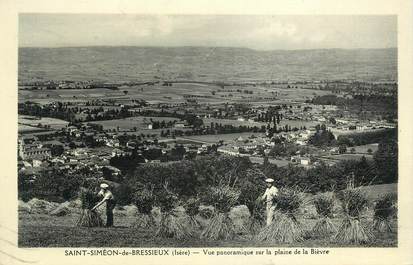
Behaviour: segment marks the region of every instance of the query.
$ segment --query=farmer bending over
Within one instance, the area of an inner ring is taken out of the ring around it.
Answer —
[[[273,198],[277,196],[278,190],[275,186],[273,186],[274,179],[268,177],[265,181],[267,186],[266,190],[264,194],[261,198],[261,200],[266,202],[266,212],[267,216],[266,221],[266,225],[269,226],[272,222],[275,209],[275,206],[273,202]]]
[[[107,219],[106,226],[109,227],[113,226],[113,210],[115,206],[115,200],[113,195],[111,191],[109,189],[108,191],[109,185],[105,183],[102,183],[100,186],[101,189],[97,196],[103,197],[103,198],[97,205],[92,208],[93,211],[105,202],[106,202],[106,211]]]

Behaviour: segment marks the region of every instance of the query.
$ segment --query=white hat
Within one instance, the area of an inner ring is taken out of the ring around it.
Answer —
[[[270,183],[274,182],[274,179],[270,178],[267,178],[265,181],[265,182]]]
[[[100,188],[107,188],[110,186],[108,184],[104,183],[103,182],[100,186]]]

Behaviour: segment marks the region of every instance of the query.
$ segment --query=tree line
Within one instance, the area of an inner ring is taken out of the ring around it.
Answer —
[[[393,143],[381,144],[373,160],[368,160],[364,157],[359,160],[346,160],[330,166],[322,162],[311,168],[298,167],[291,164],[285,167],[278,167],[274,164],[266,163],[262,165],[252,164],[248,157],[238,157],[222,155],[210,155],[168,163],[141,163],[137,160],[130,162],[138,164],[133,170],[129,170],[118,179],[120,185],[115,190],[121,205],[130,203],[133,191],[145,185],[150,185],[157,189],[162,189],[163,184],[167,182],[172,190],[182,197],[203,193],[208,186],[229,184],[242,190],[240,202],[242,204],[246,197],[254,197],[265,190],[263,181],[266,176],[274,178],[276,187],[291,186],[297,186],[310,193],[341,190],[345,188],[349,180],[353,181],[356,186],[397,182],[397,148]],[[73,199],[81,186],[92,179],[98,179],[93,175],[97,172],[84,170],[70,173],[55,168],[38,176],[34,181],[26,176],[19,174],[18,182],[19,198],[29,199],[35,197],[50,200],[64,200]]]

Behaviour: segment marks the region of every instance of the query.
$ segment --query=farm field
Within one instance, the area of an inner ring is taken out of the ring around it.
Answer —
[[[62,120],[54,118],[43,117],[39,119],[35,117],[26,115],[19,115],[18,118],[19,132],[22,132],[30,130],[36,131],[38,128],[37,132],[38,131],[43,129],[37,127],[37,125],[40,124],[43,126],[48,125],[52,129],[60,129],[66,127],[68,123],[67,121]]]
[[[175,83],[170,86],[163,86],[159,84],[152,85],[128,86],[113,90],[104,88],[84,89],[33,90],[24,90],[20,89],[18,93],[19,102],[31,101],[44,104],[56,101],[83,102],[95,99],[116,99],[118,102],[123,100],[129,102],[132,100],[145,100],[150,104],[167,103],[184,103],[188,100],[183,96],[196,96],[192,98],[200,103],[217,104],[221,104],[226,102],[239,103],[243,102],[254,105],[261,105],[269,100],[265,98],[275,98],[268,103],[277,102],[281,103],[290,102],[302,102],[316,95],[324,95],[330,93],[327,91],[296,88],[268,88],[260,87],[228,86],[223,90],[212,84],[182,83]],[[237,90],[247,90],[254,91],[253,95],[237,92]],[[277,97],[271,92],[277,92]]]
[[[238,48],[196,47],[92,47],[88,48],[79,47],[77,48],[19,48],[19,80],[27,81],[34,80],[117,80],[121,81],[152,80],[156,79],[155,75],[162,75],[162,79],[179,80],[190,80],[211,81],[215,80],[230,81],[279,80],[321,80],[328,79],[334,76],[336,80],[349,78],[367,80],[397,78],[397,49],[315,50],[305,51],[296,50],[286,51],[282,50],[266,51],[258,51],[250,49]]]
[[[14,166],[17,206],[15,227],[8,228],[15,238],[8,242],[29,252],[41,248],[54,248],[67,256],[100,256],[104,264],[117,254],[116,248],[130,248],[134,253],[120,251],[122,256],[157,256],[145,250],[167,248],[171,257],[196,254],[183,248],[198,248],[198,256],[216,256],[210,250],[228,256],[247,256],[251,248],[261,248],[262,253],[250,253],[265,258],[269,264],[273,258],[281,262],[288,257],[282,248],[287,247],[314,263],[322,256],[340,254],[347,248],[359,248],[364,254],[376,249],[383,254],[397,254],[399,237],[404,238],[406,230],[398,216],[404,217],[399,207],[398,181],[401,177],[398,162],[400,144],[398,134],[400,84],[398,80],[397,16],[338,16],[214,15],[201,16],[118,14],[19,14],[17,77],[18,144],[10,155],[17,160]],[[39,261],[9,255],[9,259],[35,263]],[[86,253],[86,247],[99,251]],[[306,254],[303,248],[314,248]],[[350,258],[362,260],[362,255]]]
[[[257,242],[251,234],[243,232],[239,229],[236,237],[231,240],[217,240],[199,239],[199,231],[195,232],[191,238],[180,240],[169,238],[154,237],[154,230],[146,229],[132,228],[136,218],[136,212],[123,208],[115,208],[115,226],[111,228],[94,228],[76,227],[75,223],[79,216],[80,208],[73,208],[69,215],[59,216],[52,216],[46,213],[19,211],[19,247],[139,247],[270,247],[377,247],[397,247],[397,232],[374,233],[375,239],[367,245],[352,245],[340,244],[332,240],[315,238],[310,235],[306,236],[304,241],[291,244],[278,244],[262,242]],[[366,190],[369,200],[369,208],[362,217],[362,221],[366,224],[372,221],[373,212],[371,206],[374,199],[388,192],[394,192],[397,188],[397,184],[386,184],[361,188]],[[310,231],[317,221],[313,206],[306,206],[307,210],[298,216],[298,220],[302,224],[305,231]],[[247,215],[239,209],[232,209],[230,216],[240,229],[242,223],[246,221]],[[338,213],[332,220],[333,224],[337,227],[341,224],[342,218]],[[200,217],[201,230],[207,224],[208,220]],[[397,222],[393,219],[391,224],[393,231],[397,231]],[[100,209],[100,213],[103,218],[104,209]],[[155,220],[158,213],[154,212]]]
[[[240,137],[246,139],[252,135],[256,136],[260,136],[264,134],[260,133],[244,132],[246,133],[236,133],[226,134],[206,135],[198,135],[181,137],[178,138],[193,140],[208,143],[216,143],[222,140],[225,142],[227,142],[235,140]]]
[[[165,122],[172,121],[178,121],[180,120],[176,118],[166,117],[144,117],[140,116],[138,117],[131,117],[123,119],[107,120],[101,121],[85,122],[86,125],[86,123],[97,124],[102,125],[104,130],[113,129],[117,129],[118,126],[121,131],[124,130],[133,130],[135,126],[136,128],[140,130],[145,130],[146,132],[161,131],[158,129],[159,130],[154,130],[148,129],[148,125],[150,122],[150,118],[154,121],[160,121],[164,120]],[[174,129],[172,128],[165,128],[164,130],[170,129]]]
[[[387,193],[397,193],[398,188],[397,184],[377,184],[379,185],[365,186],[360,188],[365,191],[367,195],[367,197],[371,200],[373,200]]]
[[[289,160],[285,160],[269,158],[268,161],[272,164],[274,164],[278,166],[279,167],[287,166],[290,162]],[[263,164],[264,162],[264,158],[260,157],[250,156],[249,158],[252,163],[256,163]]]
[[[268,91],[271,92],[277,92],[278,94],[277,99],[281,99],[284,103],[287,102],[303,102],[307,99],[311,99],[315,96],[321,96],[326,95],[331,93],[332,92],[328,91],[312,89],[294,88],[277,87],[273,88],[269,88]]]
[[[100,109],[101,108],[106,111],[109,110],[119,110],[123,107],[119,106],[104,106],[90,105],[86,106],[80,105],[75,105],[73,106],[67,106],[68,109],[77,108],[75,107],[82,108],[86,108],[90,110]]]
[[[28,133],[39,132],[44,131],[44,129],[23,124],[18,124],[18,133]]]
[[[204,118],[203,120],[205,125],[209,125],[211,122],[220,124],[225,125],[242,126],[246,126],[253,127],[255,126],[259,128],[262,126],[265,126],[269,123],[263,122],[247,121],[242,121],[231,119],[226,119],[208,118]],[[304,126],[308,128],[316,127],[314,126],[320,123],[316,121],[312,121],[290,120],[282,120],[278,126],[279,127],[281,127],[287,125],[291,126],[292,128],[296,127],[299,128]]]
[[[39,103],[44,104],[49,103],[55,101],[83,102],[90,100],[97,99],[105,98],[124,97],[124,93],[121,91],[113,90],[102,88],[97,88],[95,89],[70,89],[48,90],[19,90],[18,95],[19,102],[24,102],[28,100]]]
[[[335,135],[333,136],[337,137],[341,135],[356,134],[370,132],[374,132],[381,131],[384,130],[380,128],[376,129],[370,129],[362,131],[348,130],[344,130],[333,128],[329,130]]]
[[[278,126],[281,127],[287,125],[292,128],[297,127],[295,128],[305,127],[308,129],[313,128],[318,124],[320,124],[320,122],[316,121],[311,121],[293,120],[282,120]]]
[[[246,121],[241,121],[233,119],[227,119],[209,118],[203,118],[204,124],[209,126],[211,122],[215,124],[216,123],[224,125],[243,126],[247,126],[251,127],[256,126],[260,128],[262,125],[266,125],[268,124],[264,122]]]
[[[330,155],[329,158],[336,160],[360,160],[363,156],[367,159],[373,159],[373,157],[372,155],[364,154],[339,154],[337,155]]]
[[[349,149],[353,148],[355,149],[355,153],[362,154],[368,154],[368,150],[371,149],[372,153],[376,152],[378,148],[378,143],[374,143],[376,144],[371,144],[363,145],[359,146],[349,147]]]
[[[175,239],[165,238],[153,237],[153,232],[146,229],[137,229],[119,225],[112,228],[83,228],[75,227],[71,221],[64,225],[56,225],[56,220],[43,216],[39,216],[38,221],[31,224],[23,224],[19,225],[19,247],[243,247],[328,247],[360,247],[360,245],[345,245],[331,242],[319,239],[313,239],[302,242],[291,244],[274,244],[254,241],[249,235],[241,236],[233,240],[223,240],[189,239],[180,241]],[[393,233],[389,233],[383,234],[377,234],[375,242],[369,245],[362,245],[368,247],[397,247],[397,234]],[[306,224],[311,225],[316,221],[310,222],[306,219]],[[334,220],[335,225],[339,225],[339,220]]]

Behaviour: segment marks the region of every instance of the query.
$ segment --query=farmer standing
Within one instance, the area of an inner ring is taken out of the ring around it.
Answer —
[[[274,179],[268,177],[265,181],[267,186],[266,190],[264,194],[261,198],[261,200],[266,202],[266,211],[267,215],[266,224],[268,226],[272,223],[273,217],[275,210],[275,206],[273,202],[274,197],[276,197],[278,192],[278,189],[274,186],[273,185]]]
[[[105,201],[106,203],[106,211],[107,219],[106,226],[109,227],[113,226],[113,210],[115,206],[115,199],[112,193],[109,189],[109,185],[103,182],[100,186],[101,189],[97,196],[103,197],[103,198],[97,205],[92,208],[92,210],[94,210],[104,203]]]

